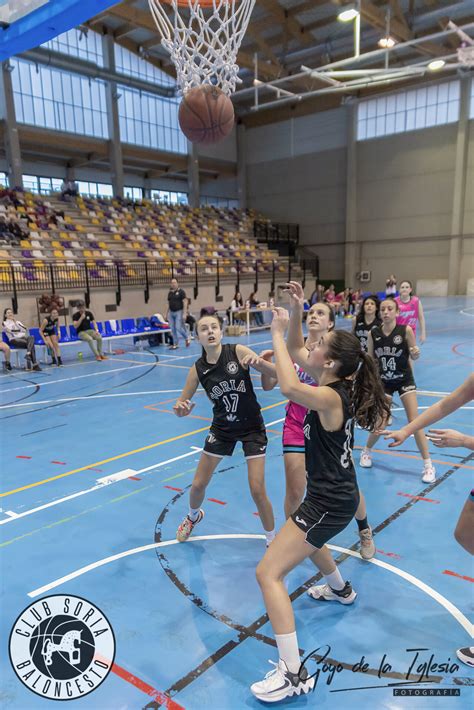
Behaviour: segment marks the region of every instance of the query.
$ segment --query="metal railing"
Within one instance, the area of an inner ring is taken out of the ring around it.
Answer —
[[[259,242],[272,243],[286,243],[296,245],[299,243],[299,224],[283,223],[273,223],[269,221],[261,221],[255,220],[253,225],[254,235]]]
[[[181,260],[110,262],[98,263],[80,262],[68,263],[46,262],[35,264],[28,260],[0,261],[0,293],[11,294],[13,307],[16,312],[19,294],[40,292],[51,294],[68,290],[83,291],[88,306],[91,290],[115,290],[116,302],[120,306],[123,288],[144,288],[145,303],[149,302],[151,288],[168,285],[171,278],[175,277],[184,284],[191,284],[194,288],[194,299],[198,296],[200,285],[212,283],[215,287],[216,299],[220,294],[221,283],[234,282],[236,290],[240,290],[240,283],[253,281],[254,290],[258,290],[259,280],[270,280],[270,292],[274,292],[277,281],[282,283],[295,277],[305,282],[307,272],[311,274],[313,266],[308,262],[296,263],[291,258],[281,257],[275,260],[241,260],[237,259]]]

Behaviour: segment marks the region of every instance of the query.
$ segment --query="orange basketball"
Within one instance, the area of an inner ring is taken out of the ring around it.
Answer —
[[[224,138],[231,132],[234,122],[234,111],[231,99],[222,92],[217,86],[205,85],[200,87],[192,88],[185,94],[180,104],[178,117],[181,130],[192,143],[209,144],[218,142]]]

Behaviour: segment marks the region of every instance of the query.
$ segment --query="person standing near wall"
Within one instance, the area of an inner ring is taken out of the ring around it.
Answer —
[[[391,274],[390,275],[386,281],[385,295],[387,296],[391,296],[395,297],[395,296],[397,292],[397,281],[395,275]]]
[[[173,340],[173,344],[169,346],[171,350],[179,348],[179,335],[181,335],[185,341],[186,347],[190,346],[190,342],[185,327],[184,322],[187,317],[187,313],[189,301],[184,290],[179,287],[177,279],[173,278],[170,283],[170,289],[168,295],[168,308],[166,318],[170,325],[172,332]]]

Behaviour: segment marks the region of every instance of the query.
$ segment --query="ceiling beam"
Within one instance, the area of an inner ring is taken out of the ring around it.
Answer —
[[[327,0],[306,0],[298,5],[292,7],[288,9],[288,16],[292,17],[296,15],[302,14],[319,6],[327,4]]]
[[[313,38],[306,32],[304,27],[296,20],[294,16],[290,16],[288,11],[284,8],[275,0],[259,0],[259,5],[265,8],[273,17],[277,19],[278,23],[283,26],[294,39],[304,46],[309,46],[314,42]]]

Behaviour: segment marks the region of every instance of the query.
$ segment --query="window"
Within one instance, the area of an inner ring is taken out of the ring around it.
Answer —
[[[8,180],[7,173],[5,172],[0,171],[0,187],[8,187],[9,185]]]
[[[232,209],[239,208],[239,201],[233,198],[219,197],[201,195],[200,201],[202,206],[215,206],[213,207]]]
[[[105,82],[84,77],[17,59],[12,59],[13,70],[12,77],[17,122],[35,125],[58,130],[104,138],[108,137],[105,90]]]
[[[135,144],[177,153],[187,153],[187,140],[180,130],[178,122],[178,114],[179,98],[170,99],[149,94],[120,85],[119,90],[119,114],[121,138],[124,143]]]
[[[24,174],[22,175],[23,185],[24,189],[29,192],[35,193],[39,193],[38,177],[33,175],[28,175]]]
[[[153,65],[145,59],[141,58],[117,44],[115,46],[115,59],[117,72],[136,77],[157,84],[174,87],[176,86],[176,79]]]
[[[125,186],[124,189],[124,193],[125,197],[126,197],[133,200],[142,200],[143,198],[143,188],[139,187],[129,187]]]
[[[61,188],[62,178],[55,178],[24,174],[22,177],[24,189],[30,192],[44,194],[49,194],[52,192],[59,192]]]
[[[101,37],[94,32],[86,29],[74,28],[48,41],[41,46],[61,53],[66,54],[86,60],[102,66],[103,64],[103,58],[101,41]]]
[[[362,140],[440,125],[457,121],[459,117],[460,93],[460,86],[459,81],[452,81],[362,101],[358,105],[357,127],[357,139]]]
[[[167,204],[181,204],[188,205],[188,197],[187,193],[178,192],[165,190],[160,190],[153,189],[151,192],[151,199],[157,202]]]
[[[97,197],[105,197],[109,198],[113,197],[113,188],[111,184],[105,184],[93,182],[83,181],[77,181],[79,192],[82,196]]]

